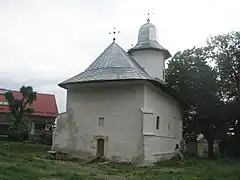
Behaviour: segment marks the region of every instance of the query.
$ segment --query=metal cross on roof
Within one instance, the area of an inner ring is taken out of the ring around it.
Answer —
[[[144,15],[147,15],[147,21],[149,24],[150,20],[150,14],[155,14],[153,13],[148,10],[147,14]]]
[[[116,39],[116,33],[120,33],[120,31],[116,31],[116,27],[114,27],[113,32],[108,33],[113,35],[113,41],[117,40]]]

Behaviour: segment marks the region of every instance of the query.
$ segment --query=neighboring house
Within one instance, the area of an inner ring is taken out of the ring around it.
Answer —
[[[51,94],[45,94],[37,93],[37,99],[30,107],[34,109],[34,113],[29,117],[33,121],[32,125],[31,134],[35,134],[39,131],[45,129],[46,125],[51,125],[53,124],[58,113],[58,111],[55,96]],[[10,91],[5,89],[0,89],[0,135],[6,135],[8,132],[8,126],[9,122],[5,119],[6,116],[9,112],[8,103],[4,96],[4,92]],[[17,97],[21,97],[21,93],[18,91],[12,91],[14,96]]]
[[[204,137],[203,135],[199,135],[196,141],[190,141],[186,143],[187,153],[188,155],[202,157],[207,157],[208,155],[208,145],[207,141]],[[213,150],[214,154],[218,154],[219,152],[219,141],[217,140],[216,139],[213,146]]]
[[[150,164],[154,162],[171,158],[174,154],[174,148],[179,144],[182,139],[182,101],[175,92],[168,85],[165,81],[165,60],[171,56],[168,50],[164,48],[157,42],[156,29],[154,25],[148,21],[139,29],[138,44],[126,53],[114,40],[92,64],[83,72],[59,84],[60,87],[67,89],[67,112],[60,115],[57,119],[56,129],[53,138],[53,150],[68,153],[69,156],[87,159],[98,155],[102,155],[106,158],[115,161],[135,162],[142,164]]]

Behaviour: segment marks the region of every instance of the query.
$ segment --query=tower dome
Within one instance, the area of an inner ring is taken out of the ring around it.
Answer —
[[[138,34],[138,40],[136,45],[127,52],[144,68],[144,69],[151,77],[160,79],[164,81],[165,81],[165,60],[172,56],[171,55],[168,50],[164,48],[158,43],[157,38],[157,31],[155,26],[151,23],[150,22],[149,18],[148,17],[147,23],[143,24],[140,28]]]
[[[143,25],[142,25],[139,30],[138,39],[138,43],[140,43],[148,41],[157,41],[156,29],[154,25],[151,23],[147,23]]]
[[[164,52],[165,56],[165,59],[167,59],[172,56],[171,55],[168,50],[161,46],[157,41],[157,35],[156,28],[149,20],[148,22],[142,25],[139,30],[138,37],[138,41],[136,45],[128,51],[131,55],[134,51],[143,50],[149,49],[156,50]]]

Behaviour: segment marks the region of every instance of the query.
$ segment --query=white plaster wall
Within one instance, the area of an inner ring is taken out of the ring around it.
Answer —
[[[144,138],[144,144],[145,160],[144,158],[145,163],[150,163],[158,161],[166,160],[172,157],[174,152],[174,148],[175,144],[179,144],[179,140],[178,140],[174,138],[164,137],[155,135],[151,136],[145,135]]]
[[[153,113],[153,121],[148,121],[154,124],[148,124],[149,127],[153,127],[152,130],[152,135],[144,135],[144,139],[145,161],[155,161],[163,159],[168,159],[173,155],[175,146],[176,144],[180,144],[182,137],[182,117],[180,107],[178,103],[160,89],[154,86],[149,84],[150,85],[145,85],[145,97],[144,95],[145,108],[150,109]],[[158,115],[160,118],[160,123],[159,129],[156,129],[156,120]],[[168,128],[170,125],[170,129]]]
[[[56,150],[60,150],[66,152],[66,151],[68,144],[69,137],[68,136],[69,132],[68,121],[71,121],[71,112],[67,112],[59,114],[57,118],[56,119],[56,128],[53,132],[53,138],[52,149]]]
[[[67,108],[72,110],[73,115],[72,122],[68,120],[68,131],[69,131],[67,144],[66,144],[64,149],[78,156],[86,156],[83,154],[91,155],[95,155],[97,142],[94,138],[96,136],[103,136],[108,139],[105,145],[105,157],[110,159],[114,156],[117,156],[122,161],[139,161],[143,156],[143,147],[142,124],[142,113],[139,108],[144,106],[144,86],[141,84],[135,84],[131,82],[131,84],[124,84],[118,83],[107,84],[96,86],[87,85],[68,89],[67,96]],[[104,117],[104,127],[98,127],[98,117]]]
[[[143,113],[143,135],[154,135],[153,129],[154,127],[154,116],[153,112],[147,109],[141,109],[141,110]]]
[[[133,52],[132,56],[144,69],[149,75],[155,78],[156,77],[160,79],[165,81],[165,76],[164,78],[163,74],[166,74],[162,72],[165,71],[165,56],[163,52],[154,50],[145,50],[141,51],[137,51]]]

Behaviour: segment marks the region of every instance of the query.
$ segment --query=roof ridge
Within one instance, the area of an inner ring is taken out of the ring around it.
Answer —
[[[131,65],[133,61],[135,63],[134,66],[136,66],[146,73],[147,75],[148,73],[143,69],[145,68],[142,68],[140,64],[128,53],[117,44],[121,50],[122,50],[124,55],[127,57],[128,57],[132,60]],[[129,62],[130,63],[129,59],[127,59]]]
[[[105,54],[104,59],[106,57],[108,52],[111,50],[112,50],[114,44],[116,44],[114,41],[109,47],[107,50],[106,52],[105,50]],[[107,65],[107,61],[106,60],[105,65]]]
[[[106,48],[86,70],[60,83],[59,86],[62,87],[66,84],[73,83],[77,83],[93,81],[119,80],[136,79],[147,79],[151,77],[148,74],[140,65],[135,59],[116,43],[114,42],[113,42]]]
[[[112,47],[112,44],[116,43],[114,42],[112,43],[99,55],[88,67],[85,71],[87,70],[91,70],[90,67],[94,65],[97,59],[98,60],[103,54],[105,58],[106,55],[107,53]],[[104,54],[105,54],[105,55],[104,55]]]
[[[100,67],[102,68],[98,68],[87,70],[83,71],[85,72],[88,71],[97,70],[102,69],[115,68],[133,68],[131,67]],[[79,74],[81,74],[80,72]],[[82,72],[82,73],[83,73],[83,72]]]
[[[133,63],[129,61],[129,56],[131,58],[130,55],[128,55],[119,45],[119,47],[123,53],[127,60],[131,65],[133,68]],[[133,59],[131,59],[131,60],[132,60]]]

